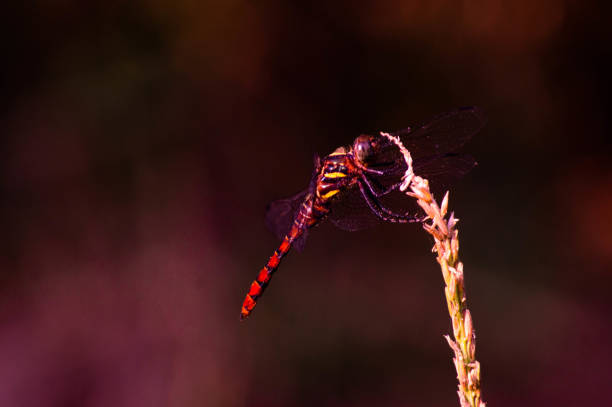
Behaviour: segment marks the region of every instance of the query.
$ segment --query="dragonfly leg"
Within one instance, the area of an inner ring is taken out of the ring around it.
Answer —
[[[386,174],[382,171],[364,167],[363,170],[365,172],[377,175],[382,175]]]
[[[378,198],[387,194],[396,189],[401,185],[401,181],[392,185],[385,190],[377,181],[368,179],[368,177],[363,173],[361,177],[365,184],[372,195]],[[378,191],[374,188],[374,184],[379,189]]]
[[[409,223],[422,222],[424,218],[408,214],[399,214],[392,211],[382,205],[366,188],[362,180],[358,180],[358,184],[362,195],[370,209],[379,218],[384,221],[394,223]]]

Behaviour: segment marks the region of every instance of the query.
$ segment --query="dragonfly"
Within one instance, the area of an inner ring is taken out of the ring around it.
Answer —
[[[409,212],[399,213],[383,201],[400,187],[402,177],[407,169],[407,165],[397,145],[381,134],[379,135],[359,135],[350,146],[339,147],[330,154],[322,158],[315,156],[313,173],[307,188],[292,197],[275,201],[269,204],[265,216],[267,226],[282,242],[252,282],[243,302],[240,315],[241,320],[247,319],[252,312],[282,260],[292,247],[302,251],[309,230],[328,218],[337,228],[349,231],[362,230],[381,222],[402,223],[420,222],[426,219]],[[479,107],[462,107],[440,115],[414,128],[406,128],[389,134],[400,139],[412,156],[414,174],[445,185],[469,172],[477,163],[471,155],[455,152],[485,125],[485,116]]]

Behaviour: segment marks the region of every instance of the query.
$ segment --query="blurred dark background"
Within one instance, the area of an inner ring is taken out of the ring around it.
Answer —
[[[490,406],[611,405],[612,338],[610,287],[612,283],[612,165],[610,157],[611,27],[609,16],[594,3],[565,0],[520,1],[385,1],[320,3],[234,0],[220,2],[140,0],[135,2],[62,0],[47,2],[16,2],[4,8],[0,34],[3,63],[0,68],[0,242],[0,406],[457,406],[455,370],[443,335],[451,332],[440,275],[428,237],[417,225],[389,225],[350,234],[324,224],[311,233],[305,252],[289,254],[251,319],[238,322],[240,305],[249,284],[279,243],[262,223],[266,202],[293,194],[308,185],[314,152],[325,155],[362,133],[406,127],[457,106],[477,105],[487,110],[488,126],[464,148],[479,159],[479,166],[451,189],[451,207],[458,215],[468,297],[477,333],[477,356],[482,365],[483,396]]]

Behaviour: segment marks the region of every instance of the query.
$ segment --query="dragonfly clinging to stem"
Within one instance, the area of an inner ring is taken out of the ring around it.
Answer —
[[[294,247],[301,250],[309,230],[327,218],[337,227],[350,231],[363,229],[381,221],[396,223],[410,223],[422,221],[421,217],[408,213],[399,213],[389,208],[382,202],[382,198],[397,190],[407,166],[397,146],[383,135],[359,135],[350,146],[340,147],[321,159],[316,156],[314,172],[307,189],[289,198],[272,202],[268,207],[266,215],[267,226],[283,241],[252,283],[242,305],[241,320],[246,319],[250,315],[284,256]],[[415,174],[431,179],[446,180],[463,176],[475,166],[476,162],[470,155],[454,153],[485,125],[485,116],[477,106],[456,109],[441,115],[413,129],[407,128],[390,134],[399,138],[409,151],[413,160],[413,170]]]

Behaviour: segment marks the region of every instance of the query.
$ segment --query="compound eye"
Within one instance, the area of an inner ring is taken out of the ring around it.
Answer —
[[[356,158],[361,162],[363,162],[367,159],[371,152],[371,144],[369,138],[365,136],[360,136],[355,140],[354,149]]]

